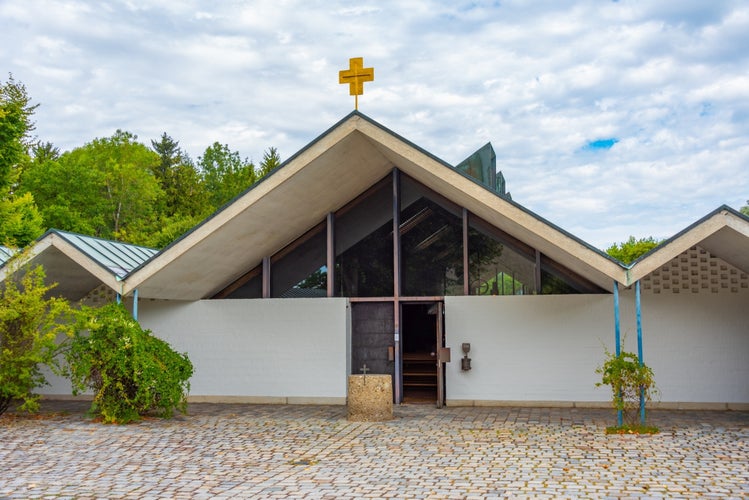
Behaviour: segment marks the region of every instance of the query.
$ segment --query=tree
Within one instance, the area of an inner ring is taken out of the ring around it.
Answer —
[[[259,169],[257,173],[257,177],[261,178],[267,175],[271,171],[277,167],[281,165],[281,160],[277,150],[275,147],[270,147],[265,153],[262,161],[259,166]]]
[[[749,200],[747,200],[747,205],[742,207],[741,207],[740,211],[745,215],[749,216]]]
[[[140,232],[150,233],[157,225],[157,204],[163,193],[153,173],[159,161],[158,155],[137,141],[137,136],[125,131],[117,130],[111,137],[98,139],[64,154],[57,159],[54,154],[39,154],[23,173],[19,186],[20,191],[33,193],[47,226],[105,238],[126,241],[136,241]]]
[[[43,219],[36,206],[32,195],[28,193],[18,196],[12,196],[5,200],[0,200],[0,245],[16,248],[21,248],[30,244],[44,232]]]
[[[61,155],[44,153],[45,148],[34,150],[34,157],[21,176],[18,191],[33,194],[46,227],[96,236],[103,236],[111,234],[105,216],[107,209],[106,201],[102,195],[104,180],[104,173],[87,159],[85,148],[79,148]]]
[[[135,141],[138,137],[128,132],[117,130],[111,138],[94,140],[87,149],[91,159],[104,173],[104,186],[103,194],[107,202],[107,210],[112,238],[126,240],[128,225],[152,214],[154,203],[161,193],[158,183],[152,174],[154,164],[158,161],[157,156],[145,146]]]
[[[11,75],[5,84],[0,84],[0,244],[12,247],[26,246],[43,232],[41,216],[31,195],[19,196],[15,193],[16,182],[24,164],[28,162],[28,150],[31,141],[30,133],[35,128],[30,118],[38,105],[31,105],[24,86],[14,81]]]
[[[5,279],[0,292],[0,414],[7,410],[12,401],[17,400],[23,401],[20,409],[33,412],[38,409],[39,396],[33,393],[34,389],[46,383],[45,377],[42,371],[42,365],[57,367],[57,354],[65,343],[58,343],[58,336],[72,334],[72,311],[67,301],[61,298],[50,297],[49,293],[55,285],[45,285],[45,275],[41,266],[31,269],[17,270]]]
[[[31,142],[30,133],[35,129],[31,118],[38,105],[31,105],[24,84],[15,82],[11,74],[8,81],[4,84],[0,84],[0,193],[4,193],[13,183],[14,171],[28,158],[28,148]]]
[[[614,244],[605,250],[607,254],[617,259],[625,264],[629,264],[633,262],[641,256],[658,246],[662,242],[652,237],[642,238],[636,240],[634,236],[630,236],[628,240],[619,244]]]
[[[215,209],[223,205],[251,186],[256,180],[254,164],[246,159],[242,160],[237,152],[231,151],[227,145],[222,145],[215,141],[214,144],[206,149],[204,155],[199,157],[198,164],[201,170],[210,205]]]
[[[179,143],[164,132],[158,141],[151,140],[152,149],[159,155],[160,161],[155,167],[154,174],[165,195],[165,205],[161,213],[167,217],[182,216],[192,217],[206,215],[210,211],[204,187],[198,171],[189,156],[179,148]]]

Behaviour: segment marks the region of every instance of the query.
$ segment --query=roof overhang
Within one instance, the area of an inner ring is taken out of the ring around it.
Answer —
[[[328,213],[336,211],[396,168],[443,196],[458,204],[604,289],[610,289],[613,279],[624,283],[625,271],[619,263],[515,203],[505,199],[433,156],[355,111],[247,191],[125,278],[124,294],[138,289],[140,297],[181,300],[196,300],[211,296],[309,229],[323,221]]]
[[[70,300],[75,301],[82,299],[90,292],[102,284],[116,291],[120,290],[120,284],[114,275],[60,235],[55,232],[48,232],[32,246],[0,269],[0,282],[4,281],[10,275],[23,270],[28,267],[42,266],[46,276],[46,284],[56,284],[52,294],[58,296],[62,296]]]
[[[693,246],[699,246],[714,256],[723,260],[745,273],[749,273],[749,218],[729,207],[722,206],[677,234],[634,263],[628,274],[627,284],[631,284],[651,273]]]

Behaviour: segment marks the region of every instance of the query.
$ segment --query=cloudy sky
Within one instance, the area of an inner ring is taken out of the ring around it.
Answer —
[[[633,235],[667,238],[724,203],[738,209],[749,197],[749,2],[702,0],[458,1],[414,0],[328,1],[277,0],[212,2],[184,0],[146,1],[0,0],[0,80],[6,81],[9,73],[25,86],[34,103],[40,104],[35,116],[37,137],[67,151],[120,129],[135,133],[146,145],[166,131],[195,159],[216,140],[258,163],[267,148],[274,145],[285,160],[354,109],[347,87],[338,84],[338,70],[346,68],[350,57],[364,57],[365,66],[374,66],[376,81],[366,84],[359,111],[453,165],[490,140],[514,200],[600,249]]]

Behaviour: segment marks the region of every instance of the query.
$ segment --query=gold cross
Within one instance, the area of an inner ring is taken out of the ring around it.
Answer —
[[[348,70],[343,70],[339,71],[339,84],[349,84],[350,95],[355,95],[355,109],[358,110],[358,95],[364,94],[364,82],[374,81],[374,68],[363,68],[363,57],[350,58],[350,66]]]

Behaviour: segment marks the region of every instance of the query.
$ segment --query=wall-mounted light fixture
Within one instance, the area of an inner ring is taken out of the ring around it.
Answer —
[[[461,360],[461,371],[467,371],[471,370],[471,359],[467,356],[471,348],[470,343],[462,343],[462,350],[464,354],[463,358]]]

